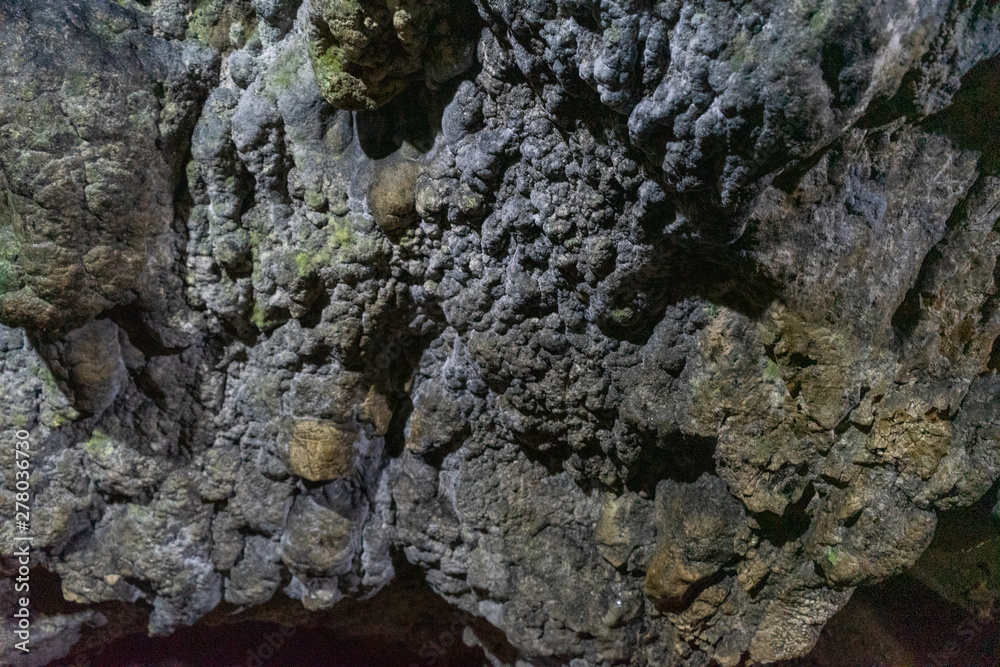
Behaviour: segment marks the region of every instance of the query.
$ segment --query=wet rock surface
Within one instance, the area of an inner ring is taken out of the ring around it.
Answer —
[[[33,453],[33,568],[54,574],[71,609],[54,608],[38,620],[51,658],[66,656],[79,637],[110,621],[162,636],[226,611],[281,610],[275,621],[297,626],[367,600],[398,604],[401,568],[463,619],[462,641],[493,664],[686,665],[766,663],[803,657],[855,590],[911,569],[932,542],[940,513],[975,504],[1000,477],[1000,320],[996,280],[1000,240],[1000,7],[996,3],[612,2],[493,0],[418,3],[269,0],[9,0],[0,11],[0,429],[30,431]],[[932,549],[914,572],[948,599],[993,610],[995,581],[941,582]],[[14,449],[0,450],[0,553],[14,552]],[[1,626],[2,661],[15,660],[9,627]]]

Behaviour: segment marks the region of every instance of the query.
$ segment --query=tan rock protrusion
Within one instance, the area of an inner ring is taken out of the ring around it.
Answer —
[[[746,534],[744,507],[729,492],[725,482],[716,476],[705,473],[693,484],[664,479],[657,485],[655,503],[656,525],[656,550],[650,561],[644,584],[644,593],[659,605],[677,609],[689,605],[696,591],[733,558],[735,541],[740,533]]]
[[[374,426],[374,434],[377,436],[384,436],[388,431],[391,420],[393,415],[393,411],[385,396],[373,387],[369,389],[364,402],[361,407],[360,417]]]
[[[616,497],[610,494],[605,498],[603,511],[594,531],[598,549],[604,559],[617,569],[633,561],[637,550],[641,551],[640,557],[635,564],[639,566],[646,558],[655,537],[653,503],[640,497],[634,493],[627,493],[620,497]]]
[[[421,171],[420,165],[416,162],[397,155],[393,155],[380,161],[376,164],[369,193],[369,207],[376,224],[385,231],[393,231],[403,226],[415,207],[415,191],[417,179]]]
[[[690,561],[680,556],[667,545],[663,545],[655,553],[650,563],[644,583],[644,593],[652,599],[670,606],[681,604],[693,586],[709,578],[719,570],[719,565],[714,563]]]
[[[294,424],[288,448],[289,469],[292,473],[312,481],[322,481],[349,477],[353,469],[355,456],[354,443],[358,433],[348,426],[315,420],[303,420]]]

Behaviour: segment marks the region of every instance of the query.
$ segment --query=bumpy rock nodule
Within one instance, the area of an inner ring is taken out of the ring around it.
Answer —
[[[220,604],[265,605],[279,591],[318,611],[391,585],[394,553],[420,567],[434,593],[501,630],[512,652],[529,664],[733,665],[802,656],[856,587],[910,568],[934,534],[937,511],[972,504],[1000,477],[997,258],[1000,253],[1000,98],[989,82],[1000,74],[1000,6],[993,3],[666,2],[662,3],[501,0],[420,3],[254,0],[249,3],[14,0],[0,9],[0,428],[29,430],[36,450],[32,477],[36,566],[59,574],[65,599],[88,605],[114,600],[146,605],[154,635],[193,623]],[[47,651],[65,654],[96,612],[39,619]],[[13,516],[13,451],[0,450],[3,516]],[[0,553],[13,552],[13,524],[0,524]]]

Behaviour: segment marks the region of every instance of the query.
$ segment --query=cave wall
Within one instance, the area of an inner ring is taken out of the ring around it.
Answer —
[[[331,0],[4,0],[0,5],[0,422],[5,443],[21,428],[32,435],[33,565],[59,576],[62,596],[79,610],[35,618],[38,645],[58,657],[116,601],[143,608],[152,635],[166,635],[217,610],[266,608],[287,597],[314,613],[337,609],[394,585],[401,557],[445,603],[503,636],[479,640],[495,664],[680,665],[763,663],[803,656],[855,590],[913,567],[934,536],[938,513],[977,502],[1000,476],[1000,355],[996,260],[1000,252],[1000,7],[994,2],[671,1],[501,0],[402,2]],[[0,553],[14,553],[14,450],[0,449]],[[3,660],[19,660],[7,625],[0,627]]]

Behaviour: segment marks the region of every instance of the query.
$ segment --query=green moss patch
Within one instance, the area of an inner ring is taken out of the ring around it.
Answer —
[[[203,42],[220,51],[226,51],[230,46],[230,32],[233,25],[238,24],[244,26],[248,31],[255,27],[255,13],[249,0],[198,0],[188,16],[187,37]]]

